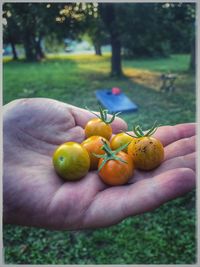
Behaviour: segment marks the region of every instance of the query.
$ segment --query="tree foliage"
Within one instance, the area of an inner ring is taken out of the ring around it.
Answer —
[[[128,8],[127,9],[127,13],[124,17],[126,26],[128,27],[124,28],[122,39],[125,52],[128,56],[139,57],[144,57],[167,56],[171,53],[186,53],[190,52],[190,45],[192,29],[192,26],[194,22],[194,4],[177,4],[155,3],[144,3],[142,4],[136,3]]]
[[[66,4],[62,3],[54,3],[50,4],[44,3],[7,3],[3,5],[4,11],[4,16],[7,20],[7,24],[4,28],[4,32],[8,34],[13,24],[15,29],[11,33],[14,38],[16,31],[18,36],[20,36],[20,41],[24,46],[26,58],[27,60],[32,61],[39,59],[44,56],[41,46],[41,41],[47,36],[56,35],[56,39],[63,39],[67,37],[75,38],[82,30],[81,22],[84,17],[79,11],[74,3],[70,3]]]
[[[53,38],[63,42],[63,38],[77,39],[85,33],[89,34],[95,48],[97,54],[101,55],[101,46],[106,43],[110,43],[112,48],[111,67],[111,73],[118,76],[122,74],[121,63],[121,50],[125,56],[132,57],[153,57],[168,56],[172,53],[187,53],[191,52],[191,66],[194,66],[195,51],[194,47],[195,41],[195,3],[77,3],[52,3],[5,3],[3,6],[3,15],[7,22],[4,28],[4,42],[8,42],[12,45],[14,54],[15,43],[23,43],[27,60],[36,60],[41,58],[45,55],[40,42],[46,38],[50,40]],[[15,53],[15,59],[18,55]]]

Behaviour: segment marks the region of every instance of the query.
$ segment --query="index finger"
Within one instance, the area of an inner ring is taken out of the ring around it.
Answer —
[[[169,144],[181,139],[186,138],[188,138],[194,136],[196,133],[196,123],[182,123],[184,124],[179,124],[172,126],[163,126],[159,127],[153,136],[161,141],[161,143],[165,146],[169,145]]]
[[[89,110],[84,109],[69,105],[69,108],[75,120],[76,124],[77,125],[82,126],[80,127],[84,128],[86,124],[90,119],[95,118],[95,115],[88,111]],[[127,123],[122,119],[118,117],[115,117],[114,121],[111,124],[111,128],[112,126],[113,133],[116,133],[127,130]],[[94,112],[98,114],[100,113],[98,112]],[[109,117],[113,115],[108,115]]]

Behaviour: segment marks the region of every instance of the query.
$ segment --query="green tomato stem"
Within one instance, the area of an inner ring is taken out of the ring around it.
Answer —
[[[148,130],[146,134],[144,132],[140,126],[138,125],[133,127],[133,133],[136,135],[133,135],[127,132],[125,132],[126,134],[134,138],[148,137],[153,135],[156,131],[160,125],[156,125],[157,123],[157,121],[155,121],[152,127]]]
[[[102,139],[103,144],[102,148],[106,153],[102,155],[100,155],[93,153],[93,155],[99,158],[103,158],[103,162],[102,163],[98,169],[99,172],[103,167],[107,161],[112,160],[117,160],[127,164],[128,163],[116,155],[118,153],[129,145],[130,142],[124,145],[123,145],[117,149],[115,150],[111,150],[108,144]]]
[[[97,114],[92,111],[86,107],[87,110],[89,111],[104,122],[104,123],[109,124],[110,124],[114,121],[115,117],[121,113],[122,112],[117,112],[113,113],[111,118],[109,120],[108,117],[108,110],[106,109],[102,109],[99,105],[99,111],[100,115]]]

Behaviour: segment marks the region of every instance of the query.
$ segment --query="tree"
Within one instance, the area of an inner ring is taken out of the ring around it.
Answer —
[[[72,17],[76,17],[78,20],[73,23],[76,27],[73,28],[74,34],[76,29],[79,29],[78,30],[74,36],[76,38],[79,36],[87,34],[90,38],[93,44],[95,49],[95,53],[98,55],[101,55],[101,46],[106,42],[107,42],[108,35],[106,31],[103,23],[98,13],[98,3],[77,3],[70,7]],[[59,13],[65,16],[61,18],[66,18],[69,12],[65,12],[65,9],[61,9]],[[67,6],[64,7],[67,8]],[[81,23],[77,24],[79,22]]]
[[[114,76],[120,76],[122,75],[121,56],[121,40],[120,36],[121,30],[119,16],[119,4],[107,3],[105,4],[101,4],[99,5],[100,9],[100,14],[103,21],[109,33],[110,37],[110,41],[112,49],[111,64],[111,75]]]
[[[194,23],[195,17],[195,3],[101,3],[97,4],[93,3],[4,3],[3,8],[7,21],[7,25],[4,29],[4,41],[11,43],[13,50],[14,58],[17,58],[15,44],[21,42],[24,46],[27,60],[37,60],[45,56],[41,45],[42,41],[47,37],[53,36],[62,42],[64,38],[77,39],[85,33],[89,34],[95,48],[97,54],[101,55],[101,47],[103,43],[110,42],[112,48],[111,63],[111,74],[115,76],[122,76],[121,51],[123,47],[123,53],[129,57],[137,57],[146,56],[150,57],[161,56],[168,56],[171,52],[176,53],[187,53],[191,51],[191,67],[194,67],[195,51],[194,47],[195,41]]]
[[[19,36],[21,42],[24,46],[26,58],[27,60],[32,61],[37,60],[38,56],[42,57],[42,51],[39,51],[39,43],[41,39],[41,35],[44,30],[44,27],[42,21],[44,14],[45,9],[43,4],[21,3],[6,3],[3,7],[4,11],[5,11],[11,15],[7,17],[7,28],[3,36],[10,34],[12,40],[15,39],[15,36]]]
[[[192,37],[191,46],[191,52],[190,61],[189,70],[191,71],[195,71],[196,69],[196,42],[195,44],[196,40],[195,36]]]
[[[193,5],[189,7],[189,16],[192,21],[191,30],[191,45],[190,50],[191,48],[190,52],[191,50],[190,56],[191,54],[190,58],[190,62],[189,69],[191,71],[196,71],[196,35],[195,37],[196,29],[196,20],[195,22],[196,14],[196,7],[197,6]]]
[[[151,3],[144,3],[142,4],[138,3],[130,5],[129,9],[125,10],[126,14],[124,23],[126,24],[126,28],[125,26],[122,37],[122,44],[124,48],[125,53],[129,58],[132,57],[134,58],[139,57],[149,57],[168,56],[170,52],[170,47],[168,37],[168,33],[164,26],[167,20],[168,15],[167,13],[163,14],[160,11],[161,7],[159,4]]]
[[[3,31],[3,42],[11,45],[13,57],[13,60],[17,60],[18,59],[18,55],[16,49],[16,44],[20,43],[21,41],[19,34],[19,28],[17,24],[15,22],[14,18],[11,13],[10,10],[9,5],[7,5],[4,9],[3,17],[4,17],[6,23],[4,24]]]
[[[100,13],[110,37],[110,41],[112,48],[111,69],[111,73],[118,76],[122,74],[121,63],[121,48],[123,48],[123,52],[129,57],[153,57],[168,56],[172,53],[189,53],[191,46],[191,66],[194,66],[194,39],[193,35],[194,29],[190,26],[194,24],[195,4],[191,3],[139,3],[123,4],[119,3],[109,4],[100,4]]]
[[[80,18],[78,12],[74,12],[72,8],[76,5],[72,3],[65,4],[63,3],[55,3],[51,4],[41,3],[6,3],[3,7],[8,12],[10,12],[11,16],[6,18],[8,22],[7,24],[8,26],[5,30],[5,34],[12,32],[12,38],[15,31],[12,31],[12,24],[15,30],[17,27],[17,35],[20,36],[20,39],[24,46],[25,52],[26,60],[31,61],[35,61],[40,59],[44,57],[44,51],[42,50],[41,43],[45,36],[55,33],[58,39],[68,36],[74,37],[81,31]]]
[[[101,48],[102,45],[108,43],[108,38],[109,38],[108,34],[105,29],[104,25],[100,17],[99,16],[96,18],[92,17],[89,17],[89,21],[87,22],[86,31],[91,39],[94,46],[96,56],[97,55],[102,55]]]

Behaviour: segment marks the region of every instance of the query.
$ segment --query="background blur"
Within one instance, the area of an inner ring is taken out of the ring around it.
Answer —
[[[128,3],[124,4],[112,3],[58,3],[3,3],[3,99],[4,105],[16,98],[33,97],[45,97],[52,98],[84,108],[96,109],[98,102],[95,96],[95,91],[99,89],[118,87],[133,101],[138,105],[138,111],[119,115],[127,121],[130,131],[134,123],[140,123],[145,128],[151,127],[156,119],[163,125],[196,121],[195,90],[195,25],[196,7],[194,3]],[[4,226],[3,235],[5,262],[9,264],[140,264],[194,264],[196,260],[195,190],[182,197],[166,204],[152,212],[126,219],[119,224],[108,228],[102,229],[82,231],[51,231],[26,227],[10,226]],[[160,90],[163,83],[162,74],[167,75],[175,75],[174,90]]]

